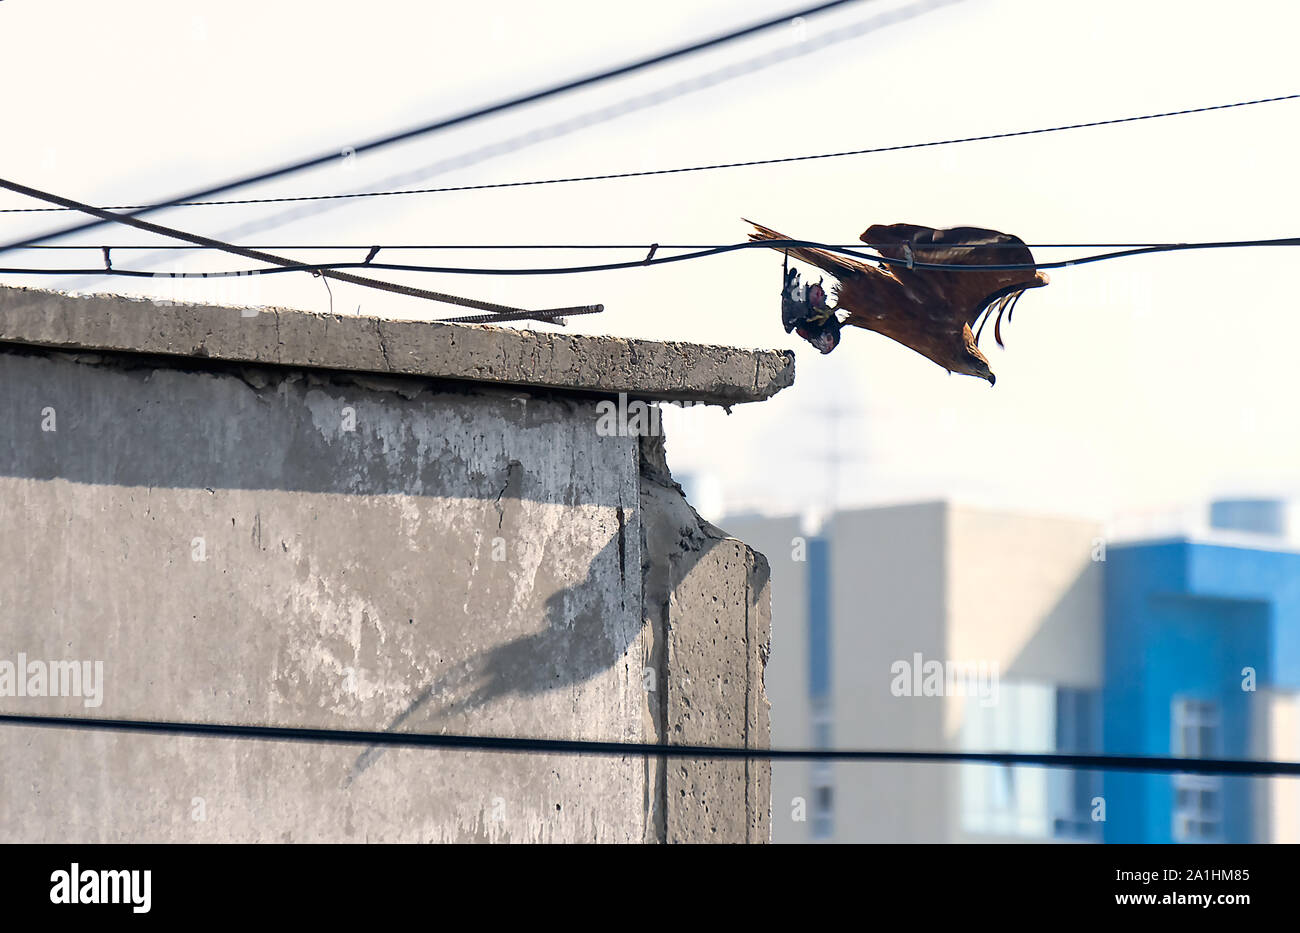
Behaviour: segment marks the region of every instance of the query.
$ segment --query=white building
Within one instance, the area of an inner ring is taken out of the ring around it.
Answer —
[[[774,746],[927,750],[1096,751],[1100,719],[1097,697],[1102,668],[1102,528],[1090,521],[1008,513],[939,502],[836,512],[816,536],[804,538],[796,518],[732,517],[720,525],[767,555],[773,574],[772,654],[767,675]],[[1097,836],[1088,812],[1093,774],[988,765],[776,763],[773,768],[773,839],[778,842],[939,842],[1058,839],[1087,841]]]

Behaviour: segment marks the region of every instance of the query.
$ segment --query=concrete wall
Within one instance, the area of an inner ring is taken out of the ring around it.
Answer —
[[[611,388],[647,398],[696,394],[707,402],[758,400],[790,380],[778,354],[722,355],[723,371],[706,371],[706,349],[440,326],[197,308],[0,289],[0,620],[0,658],[103,662],[102,698],[0,695],[0,713],[767,747],[767,704],[763,692],[770,599],[766,561],[697,517],[667,473],[662,439],[599,434],[597,407]],[[765,841],[769,835],[766,762],[705,762],[388,749],[0,726],[0,841]],[[415,363],[376,375],[366,340],[380,344],[385,362],[458,340],[479,348],[419,372]],[[329,366],[280,362],[305,333],[332,334],[309,350]],[[246,333],[270,327],[277,335],[263,347]],[[547,340],[551,348],[530,358],[519,345]],[[614,359],[596,373],[580,360]]]
[[[808,687],[809,666],[807,545],[798,518],[726,518],[725,529],[764,555],[771,566],[771,655],[764,682],[771,706],[772,734],[780,737],[779,746],[790,748],[815,747]],[[812,762],[778,761],[772,763],[772,841],[779,843],[811,842],[812,788]]]

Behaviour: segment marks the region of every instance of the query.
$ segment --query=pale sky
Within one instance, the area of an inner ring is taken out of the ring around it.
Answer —
[[[1300,493],[1300,417],[1294,372],[1300,325],[1291,247],[1141,257],[1053,272],[1051,286],[1025,294],[999,348],[984,334],[997,386],[946,372],[882,336],[847,328],[840,348],[825,358],[779,327],[780,255],[759,250],[635,271],[530,278],[391,274],[396,281],[530,307],[604,302],[605,314],[571,320],[571,331],[796,350],[797,383],[766,404],[667,412],[668,452],[673,471],[714,473],[731,508],[790,513],[828,501],[826,410],[839,407],[844,464],[838,499],[843,506],[931,497],[1105,518],[1162,510],[1222,494]],[[799,0],[741,2],[414,4],[397,2],[55,3],[0,2],[0,80],[5,118],[4,177],[102,205],[146,201],[358,142],[797,8]],[[729,243],[745,238],[747,216],[796,237],[848,243],[874,222],[998,227],[1031,243],[1220,240],[1298,235],[1300,199],[1295,167],[1300,100],[1228,111],[1008,140],[745,169],[493,191],[366,199],[240,238],[244,244],[501,243]],[[803,57],[476,164],[430,175],[421,186],[497,182],[857,149],[1166,111],[1299,92],[1293,38],[1300,33],[1300,5],[1280,2],[1033,2],[1029,0],[962,0]],[[479,148],[915,4],[874,0],[597,88],[241,192],[236,197],[363,191],[390,175],[416,172]],[[185,283],[182,297],[328,310],[324,285],[304,274],[251,279],[256,294],[231,294],[228,282]],[[383,253],[391,261],[548,265],[640,258],[640,252],[491,252]],[[334,283],[335,311],[414,318],[444,316],[455,309]],[[215,236],[283,209],[266,206],[182,208],[154,215],[160,222]],[[159,295],[150,281],[3,277],[4,283]],[[98,265],[98,252],[8,253],[0,265]],[[67,224],[68,215],[0,215],[2,240]],[[179,253],[154,269],[243,269],[238,258]],[[137,231],[99,229],[77,241],[96,245],[153,243]],[[1043,261],[1089,251],[1036,250]],[[118,267],[151,256],[115,251]],[[28,206],[26,199],[5,195],[0,206]]]

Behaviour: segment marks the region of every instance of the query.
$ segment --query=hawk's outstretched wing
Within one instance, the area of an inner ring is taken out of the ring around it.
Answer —
[[[873,225],[859,238],[885,257],[896,261],[961,265],[1034,265],[1034,259],[1030,250],[1019,237],[989,229],[972,227],[936,228],[901,223],[888,225]],[[1001,347],[1000,325],[1003,314],[1009,315],[1023,290],[1048,284],[1048,276],[1033,269],[973,271],[914,270],[893,263],[890,269],[894,276],[910,287],[920,289],[949,309],[962,322],[973,328],[979,319],[996,315],[994,338]]]

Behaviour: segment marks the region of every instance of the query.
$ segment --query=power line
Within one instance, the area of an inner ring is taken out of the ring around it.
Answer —
[[[704,90],[867,34],[960,0],[933,0],[888,12],[841,27],[832,28],[815,36],[745,60],[600,107],[415,169],[389,175],[375,182],[373,187],[392,188],[406,187],[429,177],[467,168],[491,159],[514,153],[646,109]],[[214,235],[224,240],[232,241],[355,203],[347,200],[309,201],[226,229]],[[34,210],[62,210],[58,208],[38,208]]]
[[[0,268],[0,274],[25,275],[110,275],[165,278],[217,278],[301,272],[311,272],[338,278],[344,274],[340,270],[359,268],[389,271],[492,276],[526,276],[570,274],[626,270],[707,258],[750,249],[814,248],[846,255],[863,261],[926,271],[1028,271],[1065,268],[1154,253],[1258,247],[1300,246],[1300,237],[1285,238],[1165,244],[1137,247],[1047,262],[1001,264],[933,263],[866,254],[852,248],[829,245],[807,240],[769,240],[734,243],[671,256],[654,256],[639,260],[574,266],[517,268],[440,266],[377,262],[300,263],[276,257],[278,267],[208,272],[155,272],[112,268],[96,269],[44,269]],[[255,258],[268,255],[244,249],[240,254]],[[557,309],[550,314],[582,313],[573,309]],[[0,187],[8,184],[0,178]],[[971,250],[985,248],[972,245]]]
[[[102,219],[195,244],[206,246],[294,271],[307,271],[336,280],[405,295],[474,308],[484,311],[509,314],[512,318],[533,317],[540,320],[553,320],[559,316],[600,312],[604,307],[597,305],[551,309],[535,312],[527,312],[520,309],[364,277],[326,267],[306,268],[292,260],[272,254],[235,245],[140,219],[132,215],[119,215],[54,194],[0,178],[0,187],[28,196],[71,207]],[[109,249],[104,250],[106,274],[112,274]],[[242,274],[265,274],[271,270],[264,269]],[[364,262],[351,267],[366,267]]]
[[[328,245],[323,244],[301,245],[244,245],[250,249],[275,250],[321,250],[364,251],[375,247],[386,251],[401,250],[423,251],[442,250],[536,250],[634,250],[647,251],[652,247],[659,249],[686,249],[697,250],[714,249],[730,244],[685,244],[653,243],[648,241],[640,243],[586,244],[390,244],[376,247],[372,244]],[[1019,248],[1024,247],[1035,249],[1062,248],[1137,248],[1187,245],[1183,242],[1124,242],[1028,243],[1024,244],[1006,243],[980,244],[979,249]],[[76,250],[101,251],[105,249],[131,251],[209,250],[216,247],[188,244],[134,245],[127,244],[106,245],[37,244],[20,248],[24,250]],[[845,244],[817,244],[824,249],[851,249],[874,248],[882,244],[856,242]]]
[[[397,746],[512,753],[584,755],[608,757],[659,757],[703,759],[873,761],[945,763],[977,763],[1099,770],[1264,776],[1300,776],[1300,762],[1148,756],[838,749],[768,749],[725,746],[414,733],[137,720],[104,719],[0,714],[0,725],[61,728],[83,730],[378,746]]]
[[[833,152],[677,167],[529,180],[427,188],[231,200],[195,200],[173,201],[150,205],[126,205],[108,209],[144,211],[173,206],[219,206],[347,199],[460,192],[634,178],[782,164],[892,152],[1004,139],[1160,119],[1300,99],[1300,93],[1178,110],[1021,130]],[[27,243],[72,233],[97,223],[50,235],[28,239]],[[34,209],[5,209],[1,213],[24,212]],[[0,247],[0,252],[14,247]]]
[[[441,119],[347,148],[350,153],[356,155],[444,130],[623,76],[694,54],[789,23],[794,19],[813,16],[861,0],[828,0],[786,14],[603,71],[527,93],[450,117]],[[130,209],[137,215],[208,198],[234,189],[268,181],[332,162],[340,158],[340,150],[333,151],[272,169],[187,193],[162,202]],[[100,217],[95,220],[0,246],[0,253],[34,242],[58,238],[98,227],[110,220]]]

